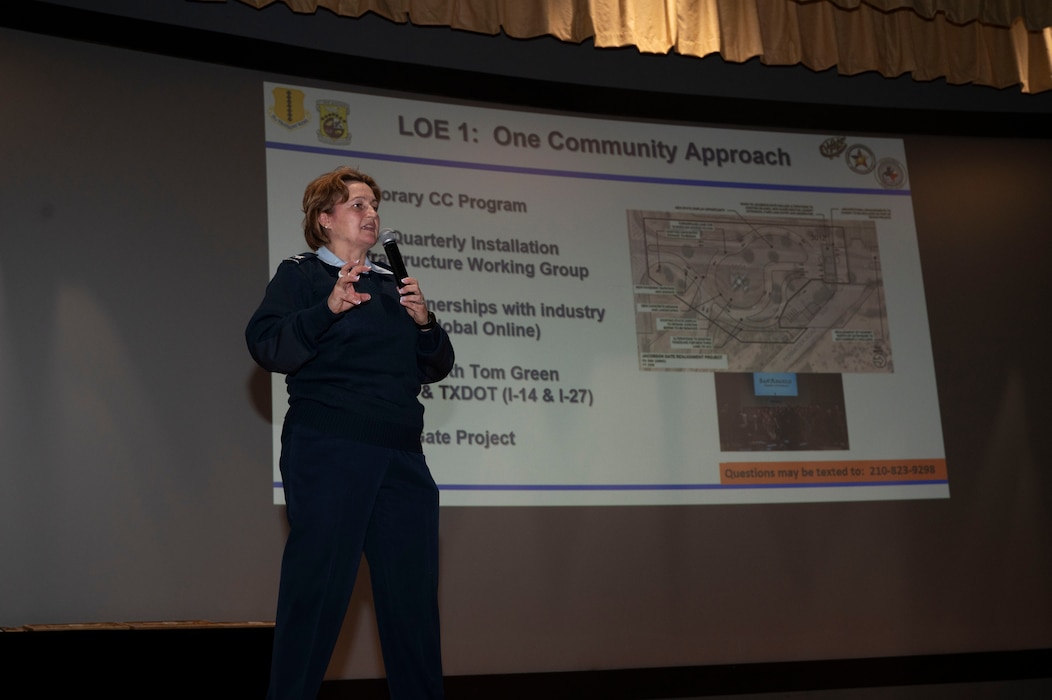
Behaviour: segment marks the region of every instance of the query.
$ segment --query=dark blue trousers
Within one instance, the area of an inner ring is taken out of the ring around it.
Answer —
[[[438,602],[438,491],[422,454],[382,448],[332,436],[302,426],[284,426],[280,462],[290,529],[282,560],[268,700],[315,700],[343,623],[363,553],[369,565],[378,629],[391,699],[419,700],[443,697]]]

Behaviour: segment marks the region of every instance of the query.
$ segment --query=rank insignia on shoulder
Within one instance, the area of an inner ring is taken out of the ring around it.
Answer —
[[[304,260],[314,257],[316,257],[316,253],[303,253],[299,254],[296,254],[286,258],[286,261],[294,262],[298,264]]]

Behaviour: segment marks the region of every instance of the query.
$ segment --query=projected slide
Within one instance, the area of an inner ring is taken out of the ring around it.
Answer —
[[[458,363],[446,381],[423,388],[425,450],[445,505],[658,505],[946,498],[949,491],[906,158],[900,139],[731,130],[511,110],[266,82],[263,86],[270,276],[283,258],[304,251],[300,206],[305,183],[321,173],[346,164],[372,174],[384,190],[381,224],[399,231],[402,256],[456,347]],[[277,467],[278,439],[287,402],[283,377],[274,376],[274,500],[283,501]]]

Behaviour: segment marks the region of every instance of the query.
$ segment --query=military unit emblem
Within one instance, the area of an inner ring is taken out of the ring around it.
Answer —
[[[346,144],[350,142],[349,119],[350,105],[344,102],[333,100],[317,100],[315,104],[316,115],[307,109],[305,92],[293,88],[277,87],[272,90],[273,101],[268,110],[268,115],[276,123],[290,130],[302,128],[317,119],[317,136],[320,141],[332,144]]]
[[[906,183],[906,175],[904,166],[896,160],[892,158],[882,158],[876,166],[876,176],[881,185],[888,189],[900,189],[904,187]]]
[[[310,116],[304,106],[305,95],[301,90],[279,87],[272,90],[273,102],[268,111],[269,116],[277,123],[291,130],[309,124]]]
[[[325,142],[337,144],[345,144],[350,142],[350,136],[348,125],[349,105],[343,102],[328,100],[318,100],[316,104],[319,117],[319,128],[317,134],[319,139]]]
[[[820,145],[819,149],[821,154],[827,158],[834,159],[843,153],[846,147],[846,138],[842,136],[840,137],[830,137]]]
[[[892,158],[878,158],[870,147],[859,143],[848,145],[845,137],[828,137],[817,147],[821,155],[831,160],[843,156],[845,165],[854,173],[861,175],[873,173],[879,184],[886,189],[900,189],[905,187],[907,178],[905,167],[902,163]]]
[[[846,150],[845,157],[848,168],[858,174],[866,174],[872,171],[875,166],[875,157],[871,149],[863,145],[855,144]]]

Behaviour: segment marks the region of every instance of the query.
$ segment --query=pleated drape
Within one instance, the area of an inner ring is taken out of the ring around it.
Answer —
[[[279,2],[299,13],[329,12],[354,19],[370,11],[394,22],[430,26],[446,26],[460,30],[525,39],[548,35],[573,44],[591,40],[597,48],[633,46],[645,54],[675,53],[699,57],[716,54],[733,63],[758,57],[765,65],[804,65],[817,71],[833,68],[848,76],[873,70],[889,78],[907,74],[922,82],[941,78],[952,84],[974,84],[1003,88],[1018,85],[1023,92],[1034,93],[1052,89],[1052,1],[1046,0],[237,0],[260,9]]]

